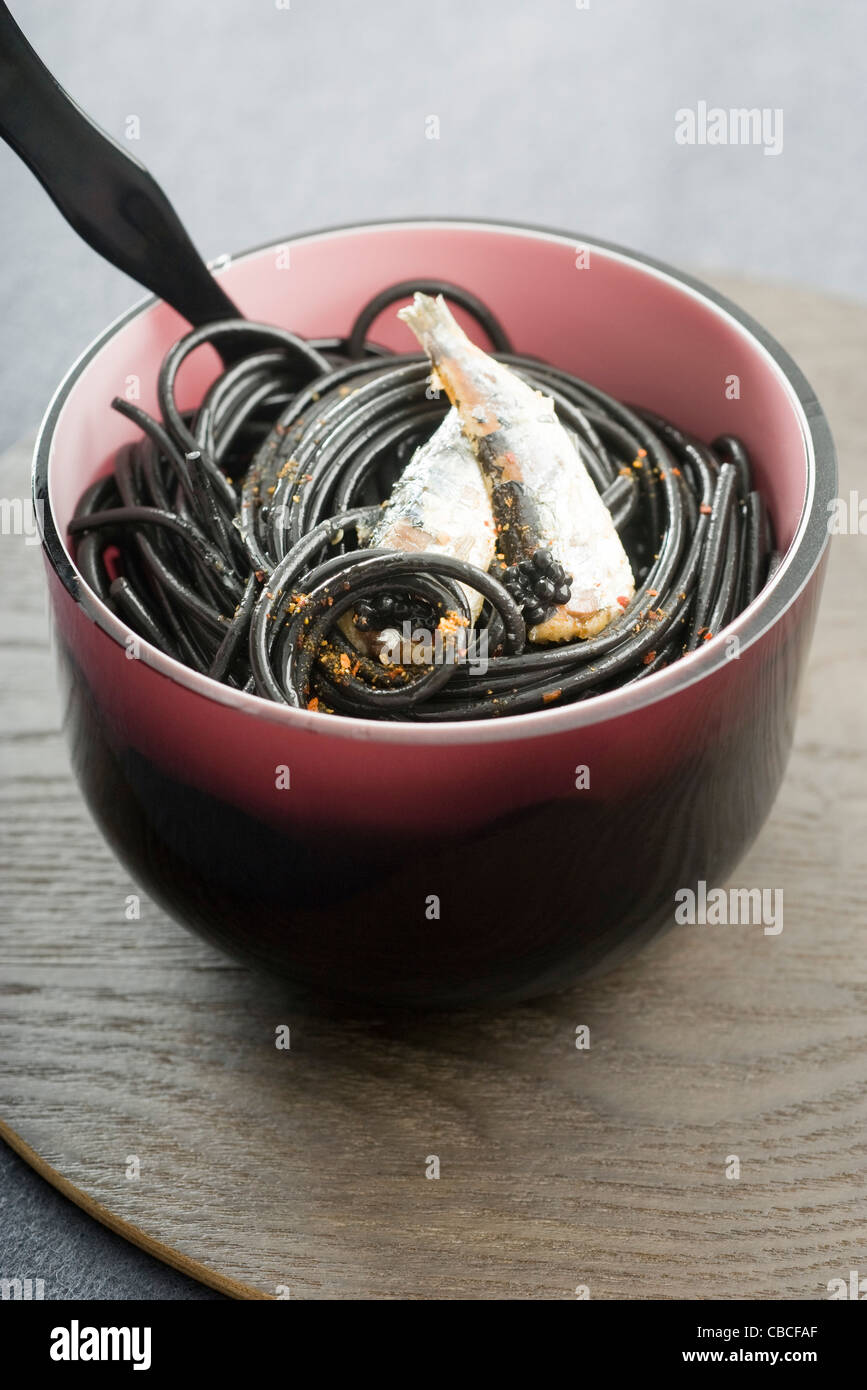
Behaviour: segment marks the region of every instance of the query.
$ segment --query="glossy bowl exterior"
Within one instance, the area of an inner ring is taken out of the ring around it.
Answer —
[[[725,632],[685,659],[633,686],[562,710],[436,728],[362,721],[288,710],[216,685],[141,643],[136,657],[127,629],[84,587],[61,538],[78,495],[135,431],[108,403],[130,386],[151,409],[159,357],[186,326],[167,306],[149,301],[116,324],[76,363],[49,409],[37,447],[35,477],[76,774],[106,838],[143,888],[175,917],[241,958],[286,976],[299,998],[381,1006],[437,1007],[518,999],[567,985],[581,974],[608,966],[671,920],[676,889],[722,880],[750,845],[772,807],[790,750],[798,689],[821,589],[828,503],[837,487],[832,445],[822,411],[794,364],[762,330],[711,292],[669,269],[586,239],[486,223],[417,221],[338,229],[246,254],[222,271],[228,291],[251,318],[284,324],[306,335],[344,334],[361,304],[389,282],[434,275],[472,288],[498,313],[518,348],[575,371],[622,398],[652,407],[707,439],[726,429],[745,438],[771,509],[784,562],[766,592]],[[193,404],[217,367],[206,348],[188,364],[182,389]],[[395,348],[410,346],[390,314],[376,325],[374,336]]]

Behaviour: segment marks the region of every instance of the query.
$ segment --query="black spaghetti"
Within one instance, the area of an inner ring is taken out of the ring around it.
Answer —
[[[362,309],[347,339],[304,340],[277,328],[230,319],[193,330],[172,347],[162,363],[157,386],[161,421],[122,398],[112,404],[141,428],[141,438],[118,451],[112,472],[87,489],[70,524],[79,569],[92,590],[134,633],[164,653],[222,683],[291,706],[360,717],[440,722],[544,710],[640,681],[716,635],[751,602],[767,579],[771,528],[742,443],[728,434],[706,444],[645,410],[629,407],[566,372],[515,352],[494,315],[469,292],[443,283],[415,282],[391,286]],[[451,555],[372,548],[364,542],[409,458],[438,428],[450,406],[429,384],[430,363],[420,354],[392,355],[366,338],[379,312],[418,289],[443,295],[472,314],[491,342],[492,353],[554,402],[557,415],[579,442],[582,459],[613,518],[635,574],[636,592],[619,617],[590,639],[531,646],[519,596],[497,576]],[[439,622],[451,614],[474,638],[461,659],[385,664],[356,650],[339,621],[348,612],[362,629],[372,618]],[[188,355],[210,342],[230,361],[194,412],[179,409],[175,394],[178,371]],[[473,623],[464,585],[483,596],[483,607]],[[487,660],[470,659],[483,643]]]

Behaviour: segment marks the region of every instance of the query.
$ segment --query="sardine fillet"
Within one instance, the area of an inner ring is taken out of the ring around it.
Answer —
[[[496,533],[490,499],[472,447],[463,432],[457,412],[451,408],[432,438],[417,448],[394,487],[366,542],[370,547],[412,552],[430,551],[460,558],[487,572],[495,553]],[[375,656],[383,642],[383,633],[359,633],[350,616],[346,614],[340,625],[358,650]],[[481,594],[462,583],[474,622],[478,618],[483,602]]]
[[[435,376],[458,412],[462,431],[471,444],[485,479],[498,532],[499,550],[507,566],[532,557],[537,549],[548,549],[571,577],[571,595],[527,634],[533,643],[592,637],[619,615],[635,591],[631,567],[610,515],[584,465],[573,439],[557,418],[552,401],[469,341],[442,300],[416,293],[413,304],[399,312],[431,360]]]

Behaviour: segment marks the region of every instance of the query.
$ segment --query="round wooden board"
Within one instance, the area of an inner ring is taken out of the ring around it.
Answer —
[[[867,977],[863,933],[867,897],[865,735],[865,537],[844,535],[835,544],[788,776],[770,822],[731,883],[784,890],[784,930],[774,937],[755,926],[679,927],[601,982],[501,1013],[340,1024],[288,1013],[279,986],[248,974],[186,934],[143,898],[140,920],[126,920],[127,896],[137,892],[93,828],[68,770],[47,636],[39,547],[7,534],[0,539],[2,570],[2,899],[0,903],[0,1131],[35,1166],[94,1215],[183,1270],[240,1297],[465,1299],[570,1298],[585,1285],[593,1298],[826,1298],[828,1280],[867,1267]],[[842,459],[841,496],[863,485],[867,309],[804,292],[722,281],[721,286],[778,334],[803,366],[830,415]],[[0,496],[27,496],[29,460],[23,445],[2,459]],[[576,1026],[590,1026],[590,1050],[575,1049]],[[289,1050],[274,1046],[280,1024],[291,1029]],[[726,1176],[732,1154],[740,1159],[740,1178]],[[131,1155],[140,1162],[139,1178],[126,1177]]]

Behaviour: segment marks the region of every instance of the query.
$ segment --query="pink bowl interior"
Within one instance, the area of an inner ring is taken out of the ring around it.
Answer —
[[[482,298],[500,318],[517,349],[566,368],[625,401],[650,408],[708,441],[723,431],[738,434],[752,455],[757,484],[765,496],[774,524],[778,549],[786,551],[795,536],[805,501],[808,471],[805,438],[794,394],[772,358],[733,318],[666,274],[591,244],[588,267],[578,268],[575,244],[556,235],[471,224],[426,223],[383,225],[314,235],[289,242],[288,269],[284,245],[246,254],[220,272],[224,286],[249,318],[286,327],[304,336],[344,335],[363,304],[388,284],[415,277],[438,277],[460,284]],[[115,449],[137,435],[135,427],[109,407],[112,397],[138,391],[139,405],[156,412],[156,377],[162,354],[188,325],[161,302],[138,314],[106,342],[83,370],[58,419],[51,453],[50,496],[57,527],[62,537],[83,488],[109,469]],[[183,406],[196,404],[220,366],[214,352],[204,347],[183,368],[179,392]],[[395,304],[374,325],[370,336],[396,350],[416,350],[408,330],[395,319]],[[482,335],[465,316],[458,315],[479,341]],[[730,382],[737,377],[739,394],[732,400]]]

